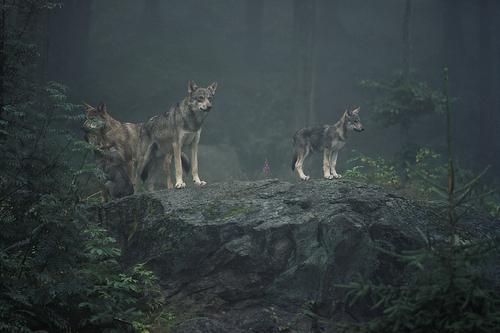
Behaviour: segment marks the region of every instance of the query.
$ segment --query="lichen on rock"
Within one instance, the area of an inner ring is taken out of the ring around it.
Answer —
[[[401,272],[402,266],[375,248],[384,247],[394,250],[412,249],[422,245],[421,231],[439,236],[442,232],[438,208],[428,203],[412,201],[377,187],[346,180],[318,180],[293,184],[274,179],[254,182],[236,182],[212,184],[202,188],[188,188],[181,191],[163,191],[139,194],[91,208],[87,212],[100,220],[117,239],[122,249],[124,265],[131,265],[145,262],[159,277],[167,299],[167,306],[183,320],[174,332],[204,332],[202,327],[208,327],[206,332],[282,332],[310,332],[317,323],[303,311],[314,303],[314,308],[320,315],[340,318],[344,315],[340,306],[342,296],[334,285],[348,282],[358,275],[368,279],[387,280]],[[476,217],[466,219],[462,232],[463,236],[488,234],[489,221]]]

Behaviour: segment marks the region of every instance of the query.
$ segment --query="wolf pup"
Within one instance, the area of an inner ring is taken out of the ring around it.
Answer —
[[[345,145],[347,138],[348,132],[353,130],[359,132],[364,130],[359,117],[360,107],[353,110],[346,110],[339,121],[333,125],[327,125],[303,128],[296,132],[293,138],[294,154],[291,167],[293,171],[296,169],[301,180],[308,180],[310,177],[304,174],[303,167],[303,163],[310,152],[323,150],[323,177],[327,179],[341,178],[341,175],[337,173],[336,168],[338,153]]]
[[[212,106],[212,101],[217,88],[217,83],[213,83],[206,88],[200,87],[192,81],[188,81],[188,95],[179,103],[170,108],[168,112],[153,117],[143,125],[140,142],[144,143],[141,150],[146,152],[143,163],[137,169],[142,180],[147,180],[149,165],[154,157],[164,156],[164,170],[166,174],[168,188],[173,188],[171,176],[171,165],[172,157],[174,158],[175,174],[175,188],[180,189],[185,187],[186,185],[183,179],[183,165],[186,167],[187,158],[183,158],[182,149],[184,145],[191,145],[191,169],[193,180],[196,185],[202,186],[207,183],[200,179],[198,172],[198,144],[200,139],[201,127]]]

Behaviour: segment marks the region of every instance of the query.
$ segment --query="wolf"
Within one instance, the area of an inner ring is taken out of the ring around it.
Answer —
[[[85,132],[85,140],[101,151],[105,151],[112,147],[117,150],[118,154],[123,158],[125,165],[127,174],[134,188],[135,193],[139,191],[140,185],[136,177],[136,167],[143,157],[145,152],[140,151],[141,143],[139,141],[143,123],[127,123],[121,122],[112,117],[107,111],[107,107],[104,103],[100,103],[96,108],[84,102],[85,110],[85,121],[82,128]],[[150,176],[146,184],[147,190],[153,190],[161,187],[161,183],[162,160],[153,159],[150,164]]]
[[[167,179],[167,187],[170,189],[174,187],[171,176],[171,165],[173,156],[175,171],[175,188],[180,189],[186,187],[183,177],[183,166],[187,166],[188,159],[183,156],[182,149],[184,145],[191,145],[191,156],[190,167],[194,183],[199,186],[203,186],[207,183],[200,179],[198,172],[198,146],[200,138],[202,124],[210,112],[217,87],[216,81],[205,88],[199,86],[191,79],[188,83],[187,96],[180,102],[171,107],[167,112],[153,117],[143,125],[140,140],[143,146],[140,150],[146,152],[144,158],[137,168],[139,177],[143,180],[148,180],[151,162],[156,158],[162,158]]]
[[[111,198],[113,199],[127,196],[134,193],[134,187],[127,173],[127,167],[126,162],[115,147],[110,147],[110,148],[102,152],[102,156],[98,161],[97,165],[102,171],[104,175],[104,200],[107,201]]]
[[[98,117],[96,118],[87,118],[82,126],[85,133],[84,139],[95,148],[95,153],[98,167],[103,173],[97,177],[103,182],[103,198],[105,202],[111,199],[119,198],[130,195],[134,193],[133,185],[127,172],[127,162],[117,149],[114,144],[110,142],[104,134],[105,128],[105,121]]]
[[[346,110],[338,122],[333,125],[327,125],[303,128],[297,131],[293,137],[293,141],[294,153],[291,166],[292,170],[296,170],[301,180],[308,180],[311,178],[303,173],[303,162],[311,152],[319,151],[323,150],[323,177],[327,179],[338,179],[342,176],[336,172],[336,164],[339,151],[345,146],[348,134],[351,131],[361,132],[365,130],[359,118],[360,107],[353,110]]]
[[[141,124],[120,122],[114,118],[107,112],[107,108],[105,104],[101,102],[96,108],[85,103],[85,116],[86,119],[83,126],[86,133],[86,138],[88,142],[101,149],[105,149],[113,146],[122,157],[126,166],[127,174],[136,190],[136,184],[134,168],[138,154],[139,138],[141,128]]]

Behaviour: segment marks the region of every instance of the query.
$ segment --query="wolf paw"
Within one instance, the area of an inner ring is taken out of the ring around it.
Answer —
[[[182,182],[177,182],[175,186],[176,189],[181,189],[186,187],[186,186],[185,182],[181,181]]]
[[[301,180],[306,181],[310,179],[310,177],[306,175],[302,176],[304,177],[300,177]]]
[[[324,178],[330,180],[334,178],[334,176],[332,175],[324,175]]]
[[[342,178],[342,175],[336,173],[336,174],[333,175],[333,178],[338,179]]]
[[[207,183],[205,181],[199,180],[200,181],[195,181],[194,183],[199,186],[205,186]]]

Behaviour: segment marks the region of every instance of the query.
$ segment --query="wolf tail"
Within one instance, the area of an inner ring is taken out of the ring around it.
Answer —
[[[295,152],[292,159],[291,168],[293,172],[295,169],[295,165],[298,158],[298,156],[297,152]]]

